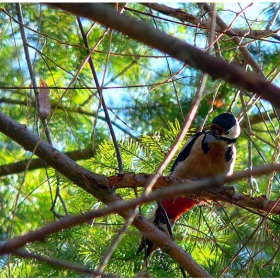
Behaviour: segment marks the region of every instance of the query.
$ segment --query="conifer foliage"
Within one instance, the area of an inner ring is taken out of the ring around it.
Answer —
[[[208,277],[279,277],[280,204],[279,200],[280,106],[279,54],[280,50],[280,3],[265,3],[252,4],[158,3],[73,4],[0,3],[0,70],[0,277],[131,277],[147,275],[153,277],[182,277],[182,269],[189,276]],[[184,214],[173,229],[174,243],[140,217],[149,213],[163,193],[172,187],[168,178],[159,178],[152,191],[146,188],[153,174],[168,176],[174,157],[169,157],[170,150],[175,146],[176,155],[190,136],[207,127],[215,116],[230,110],[240,121],[242,132],[236,144],[238,152],[234,175],[237,180],[226,183],[225,194],[204,193],[205,202]],[[147,269],[143,270],[144,254],[136,256],[142,231],[158,241],[164,249],[154,252]],[[186,132],[177,142],[182,131]]]

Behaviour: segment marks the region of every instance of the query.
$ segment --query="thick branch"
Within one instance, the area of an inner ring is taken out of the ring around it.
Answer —
[[[65,155],[55,149],[44,141],[39,141],[39,138],[28,131],[24,125],[20,125],[0,111],[0,130],[28,150],[32,151],[35,149],[34,153],[41,158],[76,184],[84,189],[109,206],[96,211],[90,212],[74,217],[67,217],[60,220],[35,231],[6,242],[0,246],[0,254],[9,253],[32,241],[41,240],[45,236],[63,228],[69,228],[99,216],[107,215],[111,213],[118,213],[124,217],[129,215],[130,209],[134,209],[138,205],[148,202],[188,193],[193,193],[203,190],[221,186],[225,183],[240,179],[246,176],[266,174],[273,170],[280,171],[280,164],[276,164],[254,169],[253,171],[248,170],[237,173],[230,177],[220,176],[199,181],[189,184],[185,184],[176,179],[164,178],[160,178],[160,183],[164,185],[164,180],[177,185],[154,192],[147,196],[141,197],[127,201],[121,201],[119,197],[115,195],[114,187],[124,183],[125,176],[117,176],[109,178],[91,172],[78,165]],[[182,266],[187,270],[191,277],[205,277],[210,276],[192,258],[189,254],[184,251],[166,235],[145,219],[139,213],[133,223],[147,238],[153,241]],[[126,180],[126,184],[132,186],[144,185],[149,176],[141,174]]]
[[[232,176],[227,177],[219,176],[198,181],[205,191],[201,193],[201,199],[209,201],[219,201],[230,203],[236,205],[266,212],[270,211],[275,202],[267,199],[265,196],[253,197],[247,195],[236,193],[233,187],[227,188],[217,189],[214,191],[208,192],[208,188],[218,188],[226,183],[230,183],[243,178],[248,178],[251,176],[257,176],[269,174],[275,171],[280,171],[280,164],[271,164],[266,166],[254,168],[253,170],[247,170],[234,173]],[[112,176],[108,178],[109,184],[112,188],[131,188],[144,187],[153,175],[147,174],[143,174],[126,173],[123,175]],[[172,195],[165,189],[163,190],[173,196],[182,194],[180,187],[186,184],[188,185],[187,189],[184,194],[191,193],[190,189],[194,186],[192,180],[182,180],[174,178],[161,176],[153,188],[166,188],[172,186]],[[280,215],[280,202],[271,210],[271,214]],[[192,193],[200,194],[197,191]]]
[[[79,186],[103,202],[109,205],[111,201],[111,207],[103,208],[102,211],[113,211],[110,213],[116,213],[116,207],[122,203],[122,207],[118,213],[125,218],[131,214],[130,207],[125,203],[132,203],[133,209],[140,203],[136,200],[124,202],[115,194],[114,190],[109,187],[108,180],[105,176],[93,173],[80,166],[44,141],[40,140],[38,136],[34,135],[27,130],[25,125],[20,125],[11,118],[0,112],[0,131],[18,143],[26,149],[32,152],[69,179],[78,186]],[[199,265],[194,261],[192,257],[175,243],[165,234],[147,220],[139,213],[132,224],[145,235],[149,239],[153,241],[176,261],[193,277],[209,277],[210,275]],[[23,246],[29,242],[40,240],[46,235],[57,231],[57,229],[65,229],[89,220],[95,217],[91,212],[89,216],[85,216],[84,220],[80,217],[67,217],[59,221],[30,233],[29,235],[26,234],[12,240],[6,242],[0,246],[0,254],[5,254],[13,251]],[[151,195],[149,199],[155,199]]]
[[[68,178],[74,183],[93,195],[105,203],[116,199],[115,193],[108,191],[108,181],[105,176],[92,173],[77,164],[67,156],[48,144],[37,136],[28,131],[25,125],[21,125],[1,112],[0,113],[0,131],[22,146],[26,150],[30,151],[43,160],[49,165]],[[85,181],[85,177],[90,178],[95,188],[89,186]]]
[[[108,5],[102,4],[78,4],[52,3],[52,5],[80,16],[93,20],[110,27],[132,38],[161,51],[185,63],[187,63],[192,67],[208,73],[214,79],[222,78],[229,83],[247,90],[258,94],[263,98],[271,102],[276,107],[280,108],[280,89],[276,86],[268,82],[262,77],[255,74],[249,73],[234,65],[230,65],[222,59],[214,57],[178,39],[152,27],[148,24],[140,21],[124,14],[120,15]]]

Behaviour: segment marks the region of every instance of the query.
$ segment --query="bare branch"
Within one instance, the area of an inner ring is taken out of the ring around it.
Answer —
[[[107,5],[103,4],[78,4],[52,3],[51,5],[92,20],[96,20],[101,23],[145,44],[164,52],[181,61],[188,64],[194,68],[201,70],[207,73],[214,79],[222,78],[229,83],[247,90],[258,94],[263,98],[269,101],[276,107],[280,108],[280,90],[277,86],[267,82],[264,78],[252,73],[247,73],[242,69],[234,65],[230,65],[225,61],[219,58],[214,57],[174,37],[155,29],[148,24],[140,21],[124,14],[120,16],[117,12]]]
[[[154,3],[141,3],[141,4],[161,13],[178,19],[183,22],[188,22],[194,24],[194,26],[199,26],[199,28],[201,28],[209,30],[210,28],[210,22],[199,18],[182,10],[173,8],[162,4]],[[270,30],[271,25],[266,28],[266,30],[243,30],[234,28],[231,30],[235,33],[229,32],[225,32],[218,26],[216,26],[216,32],[222,33],[226,34],[230,36],[238,36],[242,37],[244,36],[248,38],[258,39],[264,37],[272,36],[273,35],[277,35],[279,29],[275,30]],[[275,14],[277,18],[277,13],[275,13]]]
[[[78,164],[62,153],[42,140],[37,136],[28,131],[25,125],[21,125],[12,119],[1,112],[0,113],[0,131],[5,134],[13,140],[21,145],[24,149],[32,152],[51,166],[59,172],[68,178],[74,183],[93,195],[105,203],[113,200],[117,197],[113,193],[107,190],[108,184],[107,178],[105,176],[92,173],[78,165]],[[91,188],[87,185],[85,181],[84,176],[86,176],[92,180],[96,184],[96,188]],[[35,146],[37,148],[34,152]]]
[[[23,160],[18,162],[10,164],[0,166],[0,177],[3,176],[19,173],[26,171],[26,166],[29,161],[30,160]],[[65,156],[66,155],[71,159],[75,161],[86,159],[93,157],[94,153],[93,149],[91,148],[86,148],[86,149],[67,152],[65,152]],[[34,159],[32,159],[29,166],[28,171],[46,167],[45,163],[42,159],[38,158]]]
[[[51,258],[46,257],[38,254],[27,252],[27,251],[23,249],[19,249],[15,251],[12,254],[23,258],[31,258],[60,268],[69,269],[85,274],[88,274],[94,276],[99,276],[109,278],[114,278],[117,276],[110,274],[102,274],[98,273],[94,270],[88,268],[68,261]]]
[[[107,204],[107,207],[80,215],[73,217],[67,217],[32,232],[6,242],[0,246],[0,254],[4,254],[12,252],[30,242],[41,240],[47,235],[62,229],[65,229],[83,223],[96,217],[107,215],[111,213],[118,213],[125,218],[129,217],[132,209],[141,204],[178,195],[198,192],[202,190],[220,187],[227,182],[238,180],[247,176],[267,174],[273,171],[280,171],[280,164],[275,164],[236,173],[232,176],[228,177],[220,176],[206,179],[188,184],[178,184],[150,194],[146,196],[141,196],[135,199],[127,201],[121,201],[114,191],[114,186],[120,186],[124,181],[125,175],[121,175],[109,178],[90,172],[77,164],[44,141],[38,142],[39,138],[28,131],[25,126],[19,124],[7,116],[0,112],[0,130],[15,141],[22,145],[26,150],[34,150],[35,145],[38,148],[33,152],[43,159],[50,165],[67,177],[76,184],[102,201]],[[189,254],[184,251],[166,235],[145,219],[142,215],[138,214],[132,224],[139,229],[143,233],[145,237],[153,241],[182,266],[188,272],[190,276],[203,277],[207,277],[210,275],[200,267],[192,258]],[[135,186],[144,185],[149,178],[149,175],[136,175],[132,176],[128,174],[126,184],[138,184]],[[161,177],[159,182],[163,183],[166,179],[169,182],[180,182],[180,180]],[[269,202],[261,209],[270,211]],[[277,209],[279,214],[279,205],[275,205],[273,212]]]
[[[253,58],[247,48],[243,46],[241,46],[241,42],[240,38],[234,36],[232,39],[234,43],[238,46],[239,46],[239,49],[247,63],[251,65],[256,71],[258,74],[264,77],[263,71],[262,70],[255,60]],[[217,19],[216,17],[217,24],[222,28],[220,29],[227,30],[231,35],[235,35],[235,32],[231,29],[229,29],[227,25],[217,13]],[[211,6],[206,3],[202,3],[198,5],[202,5],[205,10],[210,13],[212,12],[212,10]]]
[[[20,125],[9,117],[0,112],[0,131],[21,145],[27,150],[33,151],[35,155],[39,156],[46,162],[69,179],[74,183],[106,204],[112,202],[111,207],[107,207],[96,211],[73,217],[68,216],[58,221],[19,237],[6,242],[0,246],[0,254],[6,254],[12,252],[30,242],[41,240],[47,235],[62,229],[65,229],[90,220],[100,215],[102,216],[111,213],[116,213],[116,209],[120,210],[119,214],[125,218],[131,217],[131,211],[127,209],[134,209],[139,204],[137,199],[129,201],[123,202],[108,185],[108,179],[104,176],[93,173],[78,165],[69,158],[27,130],[25,125]],[[210,275],[199,266],[188,253],[183,250],[166,235],[142,216],[138,214],[132,224],[143,233],[148,239],[152,240],[183,267],[192,277],[209,277]],[[148,197],[153,200],[155,194],[153,193]],[[138,199],[142,199],[144,204],[146,197],[139,197]]]
[[[92,52],[97,46],[101,41],[101,38],[98,43],[94,47],[91,51],[87,50],[87,53],[89,56],[88,62],[96,85],[100,100],[101,100],[102,107],[104,111],[106,120],[114,145],[116,152],[117,159],[118,161],[119,173],[122,174],[124,173],[122,160],[120,151],[115,134],[107,107],[104,98],[102,90],[102,86],[101,88],[100,85],[94,65],[92,59],[91,54]],[[86,48],[89,49],[89,46],[86,34],[84,31],[80,18],[78,16],[78,22],[80,30],[81,31],[83,40]],[[110,29],[107,29],[102,36],[102,40],[103,39],[109,30]]]
[[[264,195],[257,197],[236,193],[234,189],[230,188],[223,188],[220,190],[215,189],[215,191],[208,192],[206,188],[201,194],[201,199],[212,201],[222,201],[232,203],[237,206],[251,208],[265,212],[270,210],[275,201],[270,201]],[[219,176],[213,178],[209,178],[199,181],[200,186],[204,185],[204,180],[212,188],[217,188],[227,183],[231,183],[238,180],[255,176],[270,174],[276,171],[280,171],[280,164],[271,164],[260,167],[256,167],[250,170],[240,171],[235,173],[229,177]],[[113,188],[131,188],[144,187],[149,182],[152,175],[148,174],[143,174],[126,173],[121,176],[119,175],[108,177],[109,185]],[[181,180],[175,178],[160,176],[153,188],[164,188],[164,192],[168,192],[166,187],[172,186],[173,191],[172,196],[190,193],[194,193],[193,190],[189,192],[194,183],[190,180]],[[278,215],[280,214],[280,203],[278,203],[271,213]],[[177,187],[180,188],[181,184],[187,184],[186,191],[177,193]],[[217,183],[220,179],[223,183]],[[162,199],[158,197],[157,200]]]

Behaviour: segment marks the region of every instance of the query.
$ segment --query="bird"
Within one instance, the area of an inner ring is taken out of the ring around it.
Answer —
[[[173,165],[169,176],[180,179],[184,179],[197,180],[218,175],[232,175],[236,159],[236,149],[235,144],[241,130],[239,123],[235,116],[230,112],[225,112],[215,117],[212,122],[209,130],[198,132],[188,140],[179,153]],[[162,200],[158,204],[146,218],[163,232],[170,236],[169,224],[171,229],[180,217],[184,213],[200,203],[199,199],[193,193],[186,196],[179,196]],[[137,252],[137,256],[144,249],[146,257],[145,260],[146,268],[152,253],[159,248],[152,240],[146,239],[142,236],[140,244]],[[167,215],[169,222],[165,219]]]

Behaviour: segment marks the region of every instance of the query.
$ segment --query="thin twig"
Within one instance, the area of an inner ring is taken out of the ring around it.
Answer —
[[[120,15],[107,5],[94,3],[95,4],[73,4],[75,3],[68,4],[52,3],[49,5],[52,5],[62,9],[99,22],[115,29],[141,42],[166,53],[179,60],[197,69],[204,71],[209,74],[212,78],[216,79],[221,78],[230,83],[241,87],[245,90],[255,92],[265,99],[272,103],[276,107],[280,107],[280,90],[277,86],[267,82],[264,78],[252,73],[248,73],[236,66],[227,64],[227,62],[203,52],[200,50],[174,37],[153,28],[149,24],[135,19],[125,14]]]
[[[264,267],[266,267],[270,265],[270,264],[275,258],[278,254],[280,249],[280,245],[278,242],[278,247],[277,248],[271,257],[263,266]]]
[[[248,51],[246,47],[240,46],[241,42],[242,42],[239,38],[234,36],[232,39],[235,44],[241,47],[239,47],[240,51],[248,63],[255,69],[257,73],[263,77],[264,77],[263,71],[262,70],[258,64],[251,55],[249,51]],[[232,34],[234,34],[234,31],[231,30],[231,26],[228,27],[227,25],[217,13],[217,24],[224,30]],[[212,10],[211,6],[209,4],[205,3],[202,4],[202,5],[207,12],[211,12]],[[236,18],[246,9],[252,5],[252,3],[251,3],[244,9],[241,12],[237,13]]]
[[[23,24],[23,20],[21,7],[21,3],[16,3],[16,7],[19,21],[21,24],[19,25],[22,39],[24,48],[25,55],[26,59],[32,86],[35,94],[35,97],[37,110],[39,110],[39,106],[40,106],[38,98],[39,93],[37,89],[38,88],[36,80],[36,76],[33,68],[31,58],[29,52],[29,48],[28,50],[29,45],[25,32],[25,28]],[[61,198],[60,191],[60,176],[58,172],[56,172],[57,181],[56,192],[57,195],[54,200],[51,209],[55,214],[54,210],[56,203],[58,197],[60,201],[61,201],[64,209],[67,214],[67,209],[62,197]],[[53,146],[52,142],[51,135],[48,125],[45,118],[42,118],[42,123],[44,130],[46,136],[49,144]],[[50,182],[49,185],[51,185]]]
[[[87,274],[94,276],[98,276],[111,278],[115,278],[116,276],[112,274],[102,274],[98,273],[94,270],[88,268],[68,261],[56,259],[52,257],[53,258],[49,258],[38,254],[28,252],[27,250],[22,249],[18,249],[13,252],[13,255],[19,256],[23,258],[31,258],[57,267],[63,269],[70,269],[76,271],[80,273]]]
[[[95,68],[89,51],[87,51],[87,52],[89,56],[88,62],[90,66],[95,83],[98,91],[102,106],[108,126],[114,145],[116,151],[117,161],[118,161],[119,173],[122,174],[124,173],[122,160],[121,155],[117,141],[115,134],[107,108],[103,95],[102,90],[99,83]],[[80,31],[81,31],[83,40],[85,45],[88,50],[89,46],[86,34],[84,31],[80,18],[78,16],[78,20]]]
[[[38,97],[39,93],[37,89],[36,75],[33,68],[31,58],[29,52],[29,48],[28,50],[29,44],[26,35],[25,31],[25,27],[24,27],[22,14],[21,3],[16,3],[16,5],[17,13],[20,25],[19,25],[21,36],[23,43],[25,56],[31,80],[31,83],[33,87],[35,95],[36,105],[38,111],[39,109],[39,104]],[[48,140],[50,140],[49,144],[53,145],[52,144],[50,133],[47,123],[46,122],[42,125],[44,125],[44,129]]]
[[[205,87],[206,82],[208,75],[205,73],[203,73],[201,78],[200,83],[195,96],[193,99],[192,105],[180,132],[175,142],[172,147],[168,153],[165,157],[163,161],[160,165],[155,172],[154,176],[150,179],[145,188],[142,195],[143,196],[147,195],[152,189],[156,183],[159,176],[161,176],[164,171],[174,156],[188,131],[197,113]]]
[[[97,271],[98,274],[102,275],[103,272],[107,263],[108,263],[114,252],[117,246],[121,240],[124,234],[132,223],[137,213],[136,208],[132,211],[132,215],[128,218],[123,226],[118,232],[117,234],[112,241],[110,245],[107,249],[103,257],[98,266]]]
[[[217,11],[216,10],[216,3],[213,3],[213,8],[212,12],[211,21],[210,32],[208,40],[208,46],[206,50],[207,53],[210,53],[210,50],[212,46],[215,42],[214,43],[215,36],[216,18]],[[210,114],[213,110],[213,104],[216,97],[218,91],[220,87],[221,83],[219,83],[215,92],[213,95],[212,104],[208,111],[206,116],[200,128],[200,132],[203,129],[206,122],[207,121]],[[208,77],[204,72],[201,79],[204,80],[204,86],[203,84],[204,88]]]
[[[240,253],[244,248],[247,244],[253,237],[266,219],[273,209],[277,204],[280,200],[280,197],[279,197],[272,206],[271,208],[262,219],[261,221],[256,228],[248,238],[247,240],[234,256],[229,263],[223,270],[219,276],[220,277],[222,277],[226,271],[227,271],[230,266],[236,259]]]
[[[269,22],[268,23],[266,27],[266,31],[267,30],[269,31],[274,24],[280,11],[280,5],[278,2],[278,7],[275,12],[273,16]]]
[[[39,107],[38,100],[38,95],[39,93],[37,89],[37,84],[35,75],[32,64],[30,56],[28,49],[28,45],[29,45],[26,35],[23,23],[23,20],[21,7],[21,3],[16,3],[17,15],[18,15],[19,23],[21,23],[19,26],[24,49],[25,55],[26,60],[29,72],[29,73],[32,83],[34,89],[36,102],[37,108]]]
[[[172,74],[169,62],[166,54],[165,53],[165,58],[168,69],[169,75],[168,81],[171,81],[172,83],[172,84],[176,98],[177,102],[180,112],[181,115],[184,120],[184,113],[182,108],[181,103],[179,99],[177,89],[175,85],[174,79],[174,75],[172,75]],[[158,30],[158,28],[157,23],[154,17],[153,19],[154,25],[155,25]],[[150,7],[149,7],[151,14],[152,12],[152,11]],[[184,66],[182,69],[183,69],[186,67]]]
[[[236,234],[242,245],[244,245],[244,241],[241,235],[236,228],[233,222],[232,221],[231,217],[228,215],[227,211],[225,211],[224,207],[221,207],[222,210],[225,216],[227,217],[228,221],[230,224],[233,230]],[[249,248],[246,246],[244,246],[244,247],[248,254],[250,253]]]
[[[248,141],[248,169],[251,170],[252,170],[253,165],[252,152],[252,142],[250,141]],[[245,113],[245,120],[246,118],[248,132],[249,138],[250,140],[252,135],[252,130],[249,117],[248,114]],[[250,185],[251,191],[251,195],[255,195],[254,194],[256,190],[259,191],[258,188],[258,186],[254,187],[253,182],[253,178],[251,177],[248,178],[248,182]],[[244,98],[244,94],[242,92],[240,96],[241,100],[242,106],[244,110],[245,112],[246,110],[246,106]]]
[[[101,102],[105,115],[111,135],[115,148],[118,162],[119,170],[119,174],[124,174],[123,165],[119,147],[117,141],[111,122],[103,95],[102,90],[104,85],[104,81],[109,58],[110,50],[110,45],[109,47],[109,51],[106,58],[105,68],[103,77],[101,87],[100,87],[95,68],[91,57],[88,61],[95,81],[100,98]],[[132,223],[137,213],[136,208],[132,212],[130,217],[128,217],[125,224],[111,243],[98,267],[98,272],[102,273],[105,267],[112,255],[114,251],[121,239],[128,226]],[[83,29],[82,23],[79,17],[77,17],[79,25],[81,31],[85,46],[89,48],[87,37]],[[112,32],[108,28],[110,35],[110,43],[111,39]],[[122,13],[123,9],[119,12]]]
[[[237,274],[234,275],[234,278],[237,278],[240,273],[244,270],[247,270],[248,272],[248,264],[261,252],[265,250],[268,246],[269,245],[266,245],[264,246],[260,249],[245,262],[237,273]],[[255,267],[260,278],[263,276],[260,273],[258,266],[255,265]],[[254,278],[252,277],[247,277],[250,278]],[[249,253],[248,256],[250,255]]]

